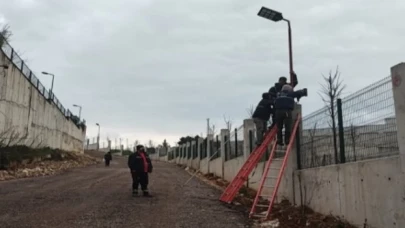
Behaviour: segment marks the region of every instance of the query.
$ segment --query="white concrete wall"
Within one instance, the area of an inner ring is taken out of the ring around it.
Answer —
[[[372,228],[401,228],[405,227],[405,176],[400,169],[400,160],[398,156],[388,158],[371,160],[328,166],[297,171],[295,175],[296,186],[295,187],[295,193],[298,203],[302,202],[316,211],[326,214],[331,214],[340,216],[357,225],[362,227],[365,222]]]
[[[243,156],[242,156],[226,161],[224,164],[224,179],[228,181],[232,181],[237,174],[244,163],[245,161]]]
[[[62,112],[57,108],[53,102],[48,102],[28,80],[14,64],[9,61],[2,51],[0,51],[0,65],[4,64],[9,66],[8,70],[0,69],[0,130],[3,134],[3,138],[18,137],[22,140],[17,144],[23,144],[34,147],[43,147],[47,146],[68,151],[83,152],[83,148],[85,137],[85,130],[78,127],[70,120],[66,118]]]
[[[192,160],[191,163],[191,167],[196,170],[199,170],[200,166],[199,168],[200,164],[200,159],[198,158],[196,158]]]
[[[205,158],[201,160],[200,163],[200,171],[204,174],[208,174],[208,168],[207,161],[208,163],[208,158]]]
[[[215,159],[211,161],[210,160],[209,173],[212,173],[217,176],[220,177],[222,176],[222,158],[220,157]]]

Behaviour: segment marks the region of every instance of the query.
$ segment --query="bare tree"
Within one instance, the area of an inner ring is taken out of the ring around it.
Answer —
[[[357,131],[356,127],[352,124],[350,126],[350,136],[352,147],[353,154],[354,160],[355,161],[357,160],[356,151],[356,143],[359,136],[357,133]]]
[[[155,145],[153,141],[151,140],[149,140],[148,143],[148,147],[152,148],[156,146]]]
[[[5,43],[9,43],[10,41],[11,36],[13,35],[8,24],[5,24],[0,30],[0,49]],[[30,60],[26,59],[28,58],[22,59],[23,53],[19,50],[14,50],[15,52],[21,59],[23,61],[26,63]]]
[[[346,87],[340,77],[340,73],[337,65],[335,72],[330,71],[328,76],[322,75],[324,80],[324,84],[321,84],[321,88],[320,95],[323,101],[327,107],[331,122],[330,121],[333,135],[333,141],[335,161],[336,165],[338,162],[337,135],[336,116],[336,101],[341,95],[343,91]]]
[[[165,138],[162,144],[162,146],[166,149],[170,148],[169,147],[169,144],[167,142]]]
[[[217,128],[216,130],[216,126],[214,123],[210,128],[210,132],[214,137],[217,132],[216,133]]]
[[[249,108],[246,108],[246,112],[247,112],[249,118],[252,118],[253,114],[255,110],[255,109],[254,105],[250,105]]]
[[[317,160],[316,155],[315,139],[316,135],[316,131],[317,123],[315,123],[313,128],[309,130],[310,142],[311,163],[311,167],[315,167],[315,160]]]
[[[230,133],[232,130],[232,126],[233,122],[231,118],[229,117],[230,116],[226,117],[225,113],[223,116],[226,128]]]
[[[235,150],[232,149],[231,139],[231,135],[233,122],[229,116],[228,115],[228,119],[224,114],[223,116],[224,120],[226,127],[226,128],[228,131],[225,142],[224,141],[225,145],[226,151],[225,149],[226,155],[225,153],[226,159],[229,159],[236,155],[234,153]]]
[[[10,26],[7,24],[6,24],[1,28],[0,33],[0,49],[4,44],[5,42],[9,42],[9,40],[12,35],[11,31],[10,30]]]

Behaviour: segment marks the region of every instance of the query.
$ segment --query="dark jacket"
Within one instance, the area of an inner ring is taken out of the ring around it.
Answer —
[[[268,121],[273,110],[272,109],[272,104],[269,98],[269,94],[267,93],[263,93],[262,95],[262,99],[258,104],[252,116],[253,118],[257,118],[263,120]]]
[[[144,162],[140,154],[141,152],[136,152],[129,155],[128,160],[128,167],[132,170],[130,171],[141,172],[145,172]],[[146,159],[148,166],[148,171],[149,173],[152,172],[153,168],[151,161],[147,153],[143,152],[146,158]]]
[[[109,161],[113,160],[112,159],[112,157],[111,153],[106,153],[104,156],[104,160]]]
[[[273,102],[275,100],[279,92],[281,92],[282,87],[283,85],[279,83],[275,83],[275,85],[269,89],[269,92],[270,98]],[[294,73],[293,75],[292,82],[286,84],[292,85],[294,89],[295,87],[298,83],[297,75]]]
[[[277,98],[276,97],[274,106],[276,110],[293,110],[295,105],[294,97],[295,98],[297,98],[301,96],[302,95],[298,92],[295,92],[281,91]]]

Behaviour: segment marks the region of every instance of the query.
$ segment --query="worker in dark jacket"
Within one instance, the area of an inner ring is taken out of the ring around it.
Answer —
[[[295,87],[298,83],[297,75],[293,72],[292,75],[292,81],[289,83],[287,83],[287,78],[283,76],[279,78],[278,82],[272,87],[269,89],[269,93],[271,97],[271,98],[275,99],[277,97],[277,93],[281,92],[282,87],[286,84],[287,84],[293,87],[291,88],[295,88]]]
[[[138,194],[138,189],[140,184],[141,186],[141,190],[143,191],[143,195],[147,197],[151,196],[150,195],[148,189],[148,181],[149,183],[148,173],[152,173],[153,167],[151,161],[148,155],[145,151],[145,147],[141,145],[137,145],[136,148],[137,151],[129,156],[128,161],[128,166],[130,169],[133,183],[132,186],[132,190],[133,196],[137,196]]]
[[[274,103],[275,110],[276,122],[278,130],[277,135],[277,145],[283,145],[283,137],[282,132],[284,126],[285,128],[285,144],[288,145],[290,139],[292,127],[292,111],[294,110],[295,104],[294,98],[301,98],[302,96],[306,96],[306,89],[300,91],[294,92],[292,86],[285,84],[282,88],[278,96],[275,100],[275,105]]]
[[[269,93],[264,93],[263,92],[261,101],[258,104],[252,116],[253,119],[256,127],[256,134],[257,140],[256,144],[259,145],[261,144],[263,140],[263,136],[267,128],[267,124],[269,120],[272,113],[272,105],[270,100]]]
[[[111,162],[112,158],[111,152],[107,152],[104,156],[105,167],[106,166],[107,168],[110,164],[110,160]]]
[[[288,83],[287,82],[287,78],[283,76],[279,78],[278,82],[272,87],[269,90],[270,101],[272,102],[272,105],[274,105],[275,100],[280,92],[281,92],[282,88],[285,84],[292,85],[293,89],[298,83],[297,76],[293,71],[292,76],[292,82]],[[270,127],[270,128],[274,126],[276,122],[276,117],[275,113],[272,113],[272,124]],[[275,109],[272,110],[275,111]]]

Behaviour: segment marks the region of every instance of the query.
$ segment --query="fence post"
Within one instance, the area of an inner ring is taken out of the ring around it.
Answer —
[[[222,155],[220,153],[221,144],[223,144],[219,141],[219,137],[220,136],[216,135],[216,148],[217,152],[216,150],[216,156],[215,157],[217,158]]]
[[[301,146],[300,137],[301,139],[300,134],[301,136],[300,126],[298,126],[296,134],[296,143],[297,159],[297,169],[300,170],[302,169],[301,158]]]
[[[237,133],[238,135],[238,130],[239,129],[235,128],[235,157],[238,157],[238,138]]]
[[[249,130],[249,153],[252,153],[253,149],[253,134],[252,130]]]
[[[228,129],[221,129],[220,134],[220,139],[221,143],[220,147],[221,155],[220,153],[221,165],[221,171],[220,169],[222,176],[221,174],[222,179],[225,179],[225,162],[227,157],[229,157],[228,153],[227,152],[228,148],[228,144],[227,140],[229,137],[230,133]]]
[[[405,126],[405,117],[403,108],[405,105],[404,93],[403,93],[405,86],[405,63],[400,63],[391,67],[392,92],[393,92],[395,112],[396,124],[397,126],[401,126],[403,127],[397,127],[397,136],[401,166],[402,172],[405,172],[405,129],[403,126]]]
[[[212,151],[212,141],[213,135],[211,134],[207,134],[207,140],[206,149],[207,165],[207,173],[210,173],[210,165],[211,157],[213,152]]]
[[[229,157],[228,150],[228,137],[226,134],[223,139],[224,142],[226,142],[222,144],[224,144],[224,151],[225,161],[228,161],[230,156]]]
[[[345,163],[346,161],[345,150],[344,133],[343,120],[342,105],[342,101],[339,97],[339,99],[337,99],[337,106],[338,124],[339,137],[340,153],[340,163]]]

